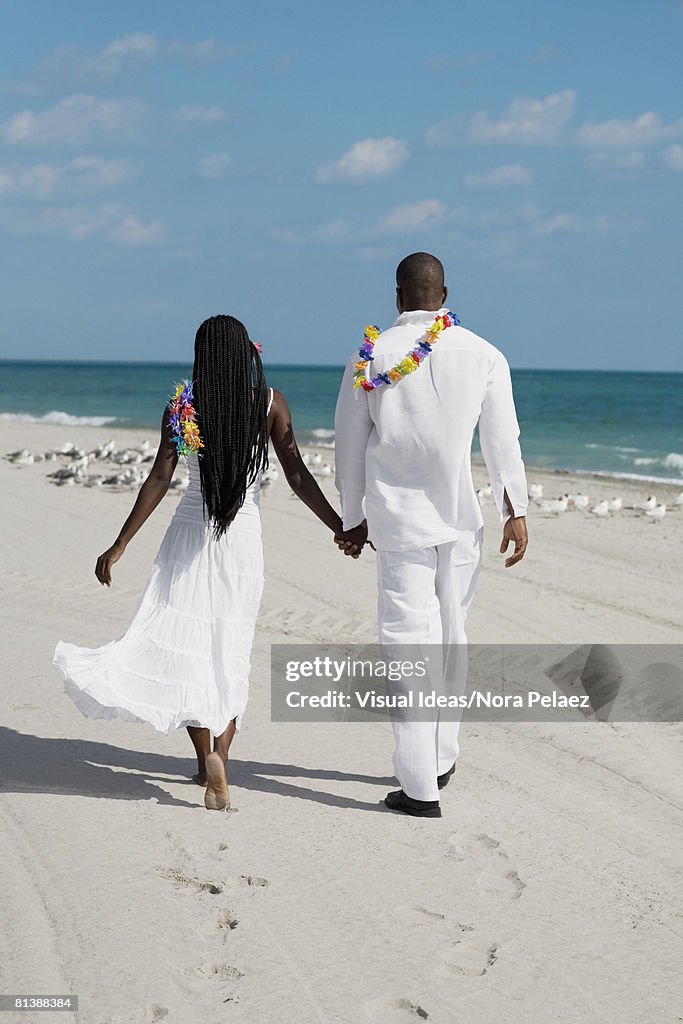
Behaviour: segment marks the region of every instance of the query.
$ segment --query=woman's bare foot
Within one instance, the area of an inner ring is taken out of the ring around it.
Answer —
[[[206,759],[207,785],[204,801],[206,809],[215,810],[227,810],[230,806],[230,799],[225,770],[225,764],[219,754],[214,752],[207,755]]]
[[[192,776],[192,781],[202,787],[207,787],[207,781],[206,770],[202,771],[199,771]]]

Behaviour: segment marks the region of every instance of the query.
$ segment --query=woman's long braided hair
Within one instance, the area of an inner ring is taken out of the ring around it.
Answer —
[[[244,502],[247,488],[268,465],[268,432],[267,425],[268,391],[259,352],[251,341],[243,324],[231,316],[213,316],[202,323],[196,334],[193,376],[194,384],[194,401],[200,433],[204,446],[199,462],[201,487],[207,519],[212,525],[216,540],[224,534]]]

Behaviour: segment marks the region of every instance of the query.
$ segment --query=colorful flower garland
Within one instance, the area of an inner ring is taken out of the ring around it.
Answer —
[[[374,358],[374,347],[382,331],[377,327],[369,324],[365,329],[363,342],[358,352],[360,359],[354,365],[353,388],[361,387],[367,391],[372,391],[384,385],[397,382],[416,370],[425,358],[431,354],[433,345],[437,342],[442,331],[449,327],[459,325],[460,321],[454,313],[447,310],[436,316],[434,321],[412,350],[389,370],[374,377],[367,378],[366,369]]]
[[[198,454],[204,446],[199,433],[199,429],[196,419],[196,412],[193,405],[193,382],[185,380],[177,385],[168,405],[170,416],[169,420],[173,436],[172,440],[176,447],[178,455],[186,457],[192,454]]]

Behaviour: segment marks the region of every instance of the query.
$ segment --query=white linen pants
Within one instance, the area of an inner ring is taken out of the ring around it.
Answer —
[[[464,674],[458,685],[463,689],[466,677],[466,649],[465,620],[472,601],[481,564],[483,528],[450,543],[408,551],[377,550],[378,582],[378,629],[380,645],[429,645],[433,655],[435,648],[431,645],[459,645],[455,648],[442,648],[452,664],[444,663],[443,671],[454,673],[453,655],[460,664],[454,671],[462,673],[462,658],[464,654]],[[435,709],[430,720],[410,721],[392,717],[395,742],[394,769],[401,788],[411,798],[424,801],[438,800],[437,776],[449,770],[458,757],[459,717],[440,715]],[[443,689],[453,691],[454,683],[452,678]]]

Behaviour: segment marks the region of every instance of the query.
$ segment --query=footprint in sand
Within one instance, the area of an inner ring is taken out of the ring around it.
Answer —
[[[168,1008],[157,1004],[150,1004],[141,1008],[116,1014],[108,1020],[108,1024],[157,1024],[165,1018],[169,1012]]]
[[[198,893],[208,893],[212,895],[220,895],[223,890],[223,884],[218,882],[204,881],[197,877],[184,874],[178,870],[170,867],[158,866],[155,869],[160,876],[167,879],[179,887],[190,889]]]
[[[439,922],[445,921],[445,915],[437,911],[433,911],[421,906],[403,905],[399,905],[391,909],[392,916],[401,923],[412,925],[421,925],[428,924],[433,925]]]
[[[499,956],[500,947],[495,943],[481,939],[474,935],[468,935],[462,939],[455,941],[450,948],[443,956],[442,972],[471,977],[479,977],[485,975],[496,962]]]
[[[225,911],[218,917],[217,927],[220,929],[234,930],[238,926],[239,920],[231,911]]]
[[[429,1020],[429,1014],[421,1005],[417,1004],[406,998],[381,997],[366,1003],[364,1009],[367,1019],[373,1024],[418,1024],[422,1020]]]
[[[244,977],[244,973],[237,968],[229,964],[221,962],[212,962],[195,968],[196,973],[203,977],[213,981],[234,982]]]
[[[220,992],[223,1003],[236,1003],[240,1000],[233,987],[244,977],[244,973],[232,965],[224,962],[211,962],[195,968],[194,974],[200,979],[206,980],[210,984],[215,984]]]
[[[269,880],[263,877],[248,875],[240,875],[239,880],[240,884],[245,885],[251,888],[260,888],[269,886]]]
[[[463,844],[460,836],[456,835],[450,837],[448,850],[446,856],[459,862],[469,862],[481,869],[477,879],[477,886],[483,895],[516,899],[520,897],[526,885],[520,878],[509,857],[498,840],[485,834],[479,834]]]

